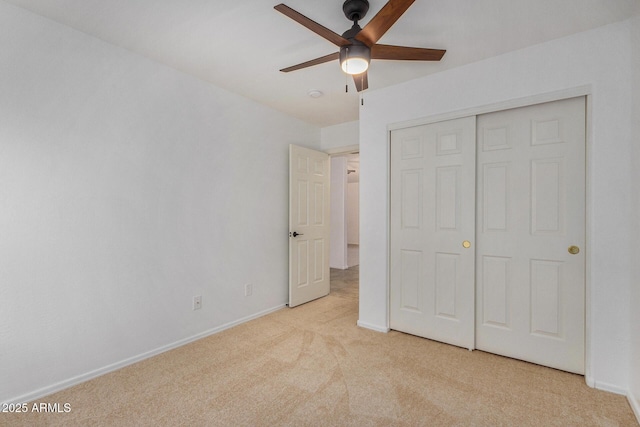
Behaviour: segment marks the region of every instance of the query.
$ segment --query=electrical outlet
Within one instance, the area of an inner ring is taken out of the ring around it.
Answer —
[[[198,310],[202,308],[202,296],[194,296],[193,299],[193,310]]]
[[[253,292],[253,285],[251,284],[245,284],[245,297],[251,296]]]

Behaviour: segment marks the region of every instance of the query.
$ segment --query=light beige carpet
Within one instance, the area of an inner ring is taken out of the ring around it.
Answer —
[[[332,292],[330,296],[293,309],[285,309],[44,398],[38,402],[70,403],[72,412],[55,414],[0,415],[0,424],[4,426],[74,425],[225,426],[630,426],[638,425],[625,398],[586,387],[583,377],[478,351],[473,352],[396,332],[384,334],[357,327],[357,271],[356,267],[344,272],[333,271]]]

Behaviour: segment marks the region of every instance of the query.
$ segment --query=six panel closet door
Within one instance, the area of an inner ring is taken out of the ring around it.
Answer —
[[[390,327],[394,329],[471,349],[475,348],[580,374],[584,373],[585,273],[585,97],[580,97],[460,119],[391,131],[390,294]]]

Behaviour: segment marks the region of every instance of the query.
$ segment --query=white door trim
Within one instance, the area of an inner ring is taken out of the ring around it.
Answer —
[[[586,109],[585,116],[586,122],[585,173],[585,293],[585,382],[589,387],[596,388],[596,383],[592,373],[592,360],[593,356],[592,339],[592,309],[591,250],[592,211],[591,170],[591,156],[593,140],[592,117],[592,106],[593,86],[589,84],[562,90],[544,93],[470,108],[416,119],[388,124],[386,129],[387,151],[387,200],[391,200],[390,159],[391,147],[391,131],[399,129],[477,115],[533,105],[541,103],[556,101],[585,95],[586,101]],[[390,217],[390,206],[388,206],[386,225],[387,244],[386,269],[387,273],[386,282],[386,330],[390,331],[390,294],[391,290],[390,263],[391,246]]]
[[[325,150],[321,150],[328,154],[332,157],[333,156],[338,156],[347,154],[351,154],[352,152],[359,151],[360,148],[359,145],[348,145],[350,146],[337,147]]]
[[[390,132],[393,130],[423,125],[466,117],[501,111],[538,104],[583,96],[589,97],[593,94],[592,85],[584,85],[568,89],[550,92],[521,98],[517,98],[500,102],[450,112],[416,119],[407,121],[392,123],[387,125],[387,140],[390,147]]]

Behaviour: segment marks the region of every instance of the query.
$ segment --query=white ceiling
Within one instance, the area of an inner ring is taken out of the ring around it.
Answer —
[[[280,73],[279,69],[337,51],[335,46],[273,9],[281,0],[4,0],[217,85],[319,126],[329,126],[358,119],[359,98],[352,81],[341,72],[337,61],[289,73]],[[621,20],[640,13],[640,0],[417,0],[382,39],[379,43],[448,49],[441,63],[402,62],[373,60],[369,72],[369,90],[380,88]],[[352,25],[342,14],[342,0],[284,0],[285,4],[339,34]],[[360,23],[363,27],[387,1],[371,0],[369,13]],[[324,96],[313,99],[306,94],[313,88],[322,91]],[[349,83],[349,92],[345,93],[345,82]]]

